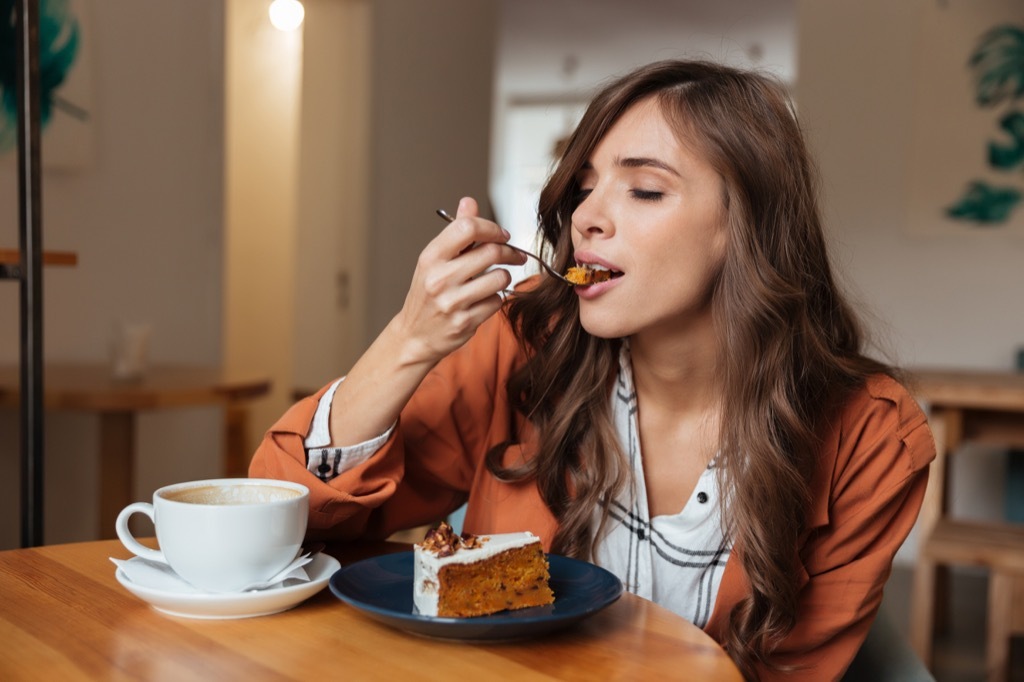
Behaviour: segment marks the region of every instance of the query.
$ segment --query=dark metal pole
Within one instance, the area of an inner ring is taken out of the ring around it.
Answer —
[[[19,204],[21,265],[20,310],[21,350],[20,379],[21,397],[22,475],[21,497],[22,513],[22,547],[37,546],[43,544],[43,426],[42,297],[41,196],[40,146],[39,49],[38,31],[39,25],[38,0],[18,0],[16,12],[18,52],[17,67],[18,107]]]

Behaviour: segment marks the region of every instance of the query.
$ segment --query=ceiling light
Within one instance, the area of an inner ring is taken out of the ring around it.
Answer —
[[[272,25],[279,30],[284,31],[291,31],[297,28],[302,24],[304,17],[304,8],[302,4],[299,0],[273,0],[269,8],[269,15]]]

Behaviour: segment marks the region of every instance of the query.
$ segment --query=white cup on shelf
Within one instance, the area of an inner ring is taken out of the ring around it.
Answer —
[[[111,373],[114,378],[120,380],[137,380],[143,377],[148,365],[149,347],[153,331],[152,325],[148,323],[136,322],[117,322],[113,329],[110,348],[111,358]]]

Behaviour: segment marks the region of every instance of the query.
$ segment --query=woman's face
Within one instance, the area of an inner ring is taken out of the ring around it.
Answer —
[[[709,325],[712,283],[722,267],[727,245],[726,212],[723,205],[723,180],[702,157],[680,142],[654,98],[646,98],[629,108],[598,144],[579,175],[580,201],[572,217],[572,237],[577,263],[603,266],[613,271],[613,280],[578,288],[581,324],[590,334],[605,338],[625,337],[648,332],[672,334],[683,333],[697,325]]]

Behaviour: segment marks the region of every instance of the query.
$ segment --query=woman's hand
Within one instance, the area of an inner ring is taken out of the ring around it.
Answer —
[[[477,202],[471,198],[463,198],[460,202],[455,220],[430,242],[420,255],[403,308],[393,321],[402,336],[407,340],[405,361],[432,365],[465,343],[482,323],[499,309],[502,303],[499,293],[509,286],[511,277],[507,270],[493,267],[499,265],[523,265],[526,257],[503,245],[509,240],[509,234],[493,222],[480,218]]]
[[[494,223],[480,218],[476,202],[465,197],[460,203],[457,217],[421,253],[403,308],[392,320],[352,368],[335,393],[330,416],[331,443],[336,446],[354,445],[379,435],[392,425],[422,380],[439,361],[469,340],[480,325],[500,308],[502,302],[499,293],[510,284],[511,278],[505,269],[488,269],[498,265],[523,265],[525,257],[505,245],[510,235]]]

